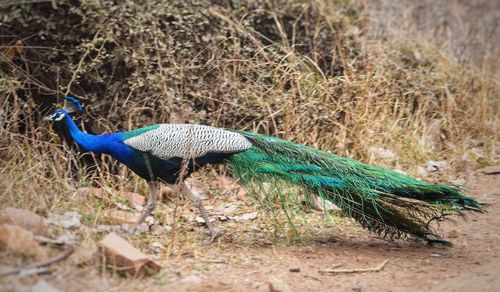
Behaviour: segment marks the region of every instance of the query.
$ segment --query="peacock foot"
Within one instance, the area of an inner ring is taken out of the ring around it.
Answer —
[[[215,240],[219,238],[225,234],[225,231],[221,229],[219,229],[211,228],[209,231],[210,235],[210,239],[205,240],[204,243],[207,246],[212,244]]]

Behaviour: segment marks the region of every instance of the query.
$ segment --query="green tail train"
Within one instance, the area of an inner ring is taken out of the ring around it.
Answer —
[[[484,208],[479,202],[462,194],[457,188],[441,185],[433,185],[400,173],[379,167],[368,165],[351,159],[290,142],[285,140],[247,132],[238,131],[254,144],[249,150],[232,156],[228,163],[246,187],[254,187],[265,182],[284,182],[300,188],[307,193],[314,193],[336,205],[366,228],[384,238],[395,239],[403,237],[414,236],[432,242],[448,243],[441,240],[430,223],[434,220],[440,220],[449,215],[462,215],[464,210],[483,212]]]

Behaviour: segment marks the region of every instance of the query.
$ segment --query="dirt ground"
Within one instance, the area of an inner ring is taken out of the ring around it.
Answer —
[[[467,220],[448,224],[442,228],[455,245],[451,248],[435,247],[418,244],[396,244],[361,235],[357,237],[343,238],[339,235],[330,241],[311,246],[249,249],[230,247],[222,251],[216,247],[210,247],[210,254],[205,257],[220,260],[209,265],[207,270],[199,274],[203,281],[195,284],[174,282],[166,287],[173,290],[226,291],[244,291],[248,290],[269,291],[269,283],[283,283],[292,291],[312,290],[329,291],[419,291],[427,290],[436,291],[500,291],[500,208],[499,204],[500,192],[500,181],[498,175],[477,175],[474,181],[469,182],[466,186],[474,197],[490,205],[487,214],[468,216]],[[343,269],[376,267],[387,259],[389,261],[381,272],[325,275],[318,272],[341,264]],[[300,268],[300,272],[290,272],[290,268]],[[176,270],[175,265],[168,269]]]
[[[415,242],[401,242],[397,243],[384,241],[363,231],[353,233],[342,229],[332,235],[296,245],[252,244],[239,244],[231,240],[229,235],[208,247],[201,247],[199,251],[178,254],[160,261],[163,268],[159,275],[139,280],[126,279],[101,270],[96,265],[80,268],[67,263],[52,273],[29,279],[12,277],[0,281],[0,290],[32,291],[27,288],[36,280],[42,279],[63,291],[136,291],[140,290],[157,291],[270,291],[270,285],[278,291],[422,291],[500,291],[500,203],[500,184],[499,175],[485,175],[477,173],[469,177],[465,186],[471,195],[483,202],[489,204],[488,213],[467,216],[466,220],[457,220],[442,226],[444,235],[454,243],[453,247],[430,246]],[[373,268],[388,260],[382,271],[359,273],[323,274],[319,271],[335,268],[348,269]]]

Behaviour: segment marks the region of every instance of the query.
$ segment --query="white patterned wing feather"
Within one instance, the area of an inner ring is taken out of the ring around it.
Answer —
[[[125,140],[124,143],[140,151],[149,152],[155,156],[164,159],[168,159],[172,157],[193,158],[199,157],[209,153],[237,153],[251,148],[251,143],[241,134],[213,127],[201,125],[179,124],[161,124],[157,129],[151,130]]]

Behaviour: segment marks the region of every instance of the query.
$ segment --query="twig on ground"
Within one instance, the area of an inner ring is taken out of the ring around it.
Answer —
[[[216,264],[226,264],[227,262],[223,260],[204,260],[201,262],[205,263]]]
[[[256,270],[252,271],[242,274],[243,278],[244,277],[254,274],[259,272],[258,271],[254,271]]]
[[[48,266],[61,261],[65,259],[73,253],[74,249],[70,248],[63,253],[62,253],[52,258],[47,260],[34,263],[33,264],[22,267],[18,267],[7,270],[0,273],[0,277],[2,277],[20,273],[24,271],[31,270],[39,268]]]
[[[309,278],[322,283],[322,280],[312,276],[308,275],[304,275],[303,277],[305,278]]]
[[[345,265],[344,263],[338,263],[340,264],[336,264],[332,266],[330,270],[336,269],[341,267]]]
[[[36,268],[23,270],[18,273],[19,277],[25,277],[34,275],[47,274],[51,273],[53,271],[48,267],[38,267]]]
[[[388,259],[387,259],[378,266],[373,268],[355,269],[336,269],[324,270],[320,270],[319,273],[325,273],[323,274],[332,273],[354,273],[373,272],[378,272],[382,270],[388,261]]]
[[[65,242],[55,239],[50,238],[43,236],[35,236],[35,240],[42,244],[50,244],[60,246],[65,244]]]

